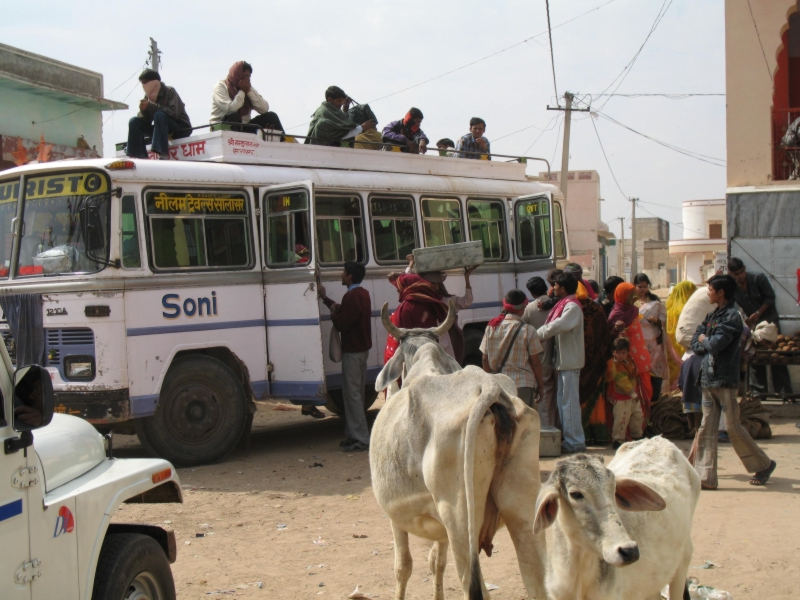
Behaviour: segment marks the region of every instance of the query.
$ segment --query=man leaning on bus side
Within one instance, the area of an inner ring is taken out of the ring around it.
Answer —
[[[149,158],[146,149],[145,136],[150,136],[152,140],[151,150],[162,160],[169,160],[169,136],[176,140],[191,135],[191,123],[182,100],[174,88],[163,84],[159,73],[152,69],[145,69],[138,78],[145,92],[145,98],[140,101],[139,106],[140,111],[137,116],[130,119],[126,154],[133,158]]]
[[[370,433],[367,423],[364,402],[364,395],[366,382],[367,360],[372,345],[371,326],[371,301],[369,292],[360,286],[366,271],[364,266],[355,262],[347,261],[341,274],[341,283],[348,288],[339,305],[326,296],[326,291],[323,285],[318,285],[318,296],[331,311],[332,323],[341,334],[343,386],[343,400],[345,415],[345,440],[339,444],[348,452],[359,452],[368,450]]]

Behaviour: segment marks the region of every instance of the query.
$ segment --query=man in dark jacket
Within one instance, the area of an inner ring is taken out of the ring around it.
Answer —
[[[703,357],[700,377],[703,390],[702,408],[703,414],[702,423],[697,435],[698,443],[694,466],[700,476],[702,489],[717,489],[717,451],[719,419],[721,411],[725,412],[729,438],[733,448],[748,472],[756,473],[750,480],[751,485],[765,485],[776,465],[753,440],[741,424],[739,406],[736,396],[738,386],[741,348],[740,344],[744,323],[734,304],[733,298],[736,291],[736,281],[729,275],[716,275],[708,281],[709,302],[717,308],[708,314],[693,336],[691,347],[695,354]]]
[[[408,152],[416,154],[426,154],[429,140],[420,127],[422,121],[424,117],[422,112],[417,108],[412,107],[402,119],[391,122],[383,129],[382,140],[385,143],[393,144],[400,147],[400,152]]]
[[[364,395],[366,382],[367,360],[372,345],[371,326],[371,318],[372,310],[369,292],[360,286],[365,274],[365,266],[355,262],[345,262],[341,277],[342,284],[348,289],[339,305],[327,297],[324,286],[318,285],[318,295],[330,310],[332,323],[341,334],[342,355],[343,399],[345,414],[345,439],[340,445],[348,452],[368,450],[369,446],[369,434],[364,405]]]
[[[174,140],[191,135],[191,123],[182,100],[174,88],[164,85],[158,72],[147,68],[139,77],[145,92],[145,98],[140,101],[139,106],[140,111],[138,115],[130,119],[127,149],[127,156],[135,158],[148,158],[146,148],[145,135],[152,138],[151,150],[163,160],[169,160],[169,138],[171,134]]]
[[[728,264],[728,270],[736,281],[737,288],[733,298],[747,316],[746,324],[753,330],[761,321],[775,324],[780,334],[780,326],[778,313],[775,304],[775,293],[767,278],[763,273],[755,272],[748,272],[744,264],[740,259],[733,257]],[[770,365],[775,393],[792,394],[791,379],[786,365]],[[756,392],[767,393],[767,365],[752,365],[750,375],[752,389]]]

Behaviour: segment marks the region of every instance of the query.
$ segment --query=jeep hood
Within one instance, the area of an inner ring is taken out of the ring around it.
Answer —
[[[53,415],[51,423],[42,429],[34,430],[34,448],[42,466],[45,491],[49,492],[89,471],[106,459],[104,440],[91,424],[77,417],[57,413]]]

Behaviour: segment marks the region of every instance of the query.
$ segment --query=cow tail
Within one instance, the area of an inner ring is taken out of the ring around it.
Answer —
[[[470,561],[470,573],[469,600],[483,600],[483,593],[480,572],[478,538],[478,532],[476,527],[475,518],[474,464],[477,430],[485,414],[494,403],[498,401],[510,408],[514,408],[510,399],[497,384],[484,382],[479,396],[471,408],[467,421],[464,450],[464,469],[469,541]]]

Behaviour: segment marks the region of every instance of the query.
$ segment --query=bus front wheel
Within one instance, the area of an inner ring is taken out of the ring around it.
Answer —
[[[177,466],[194,466],[218,461],[235,448],[245,429],[248,414],[246,397],[241,385],[234,373],[222,362],[204,355],[189,355],[175,360],[169,369],[162,388],[158,405],[153,416],[136,420],[137,434],[142,444],[150,453],[168,460]]]

